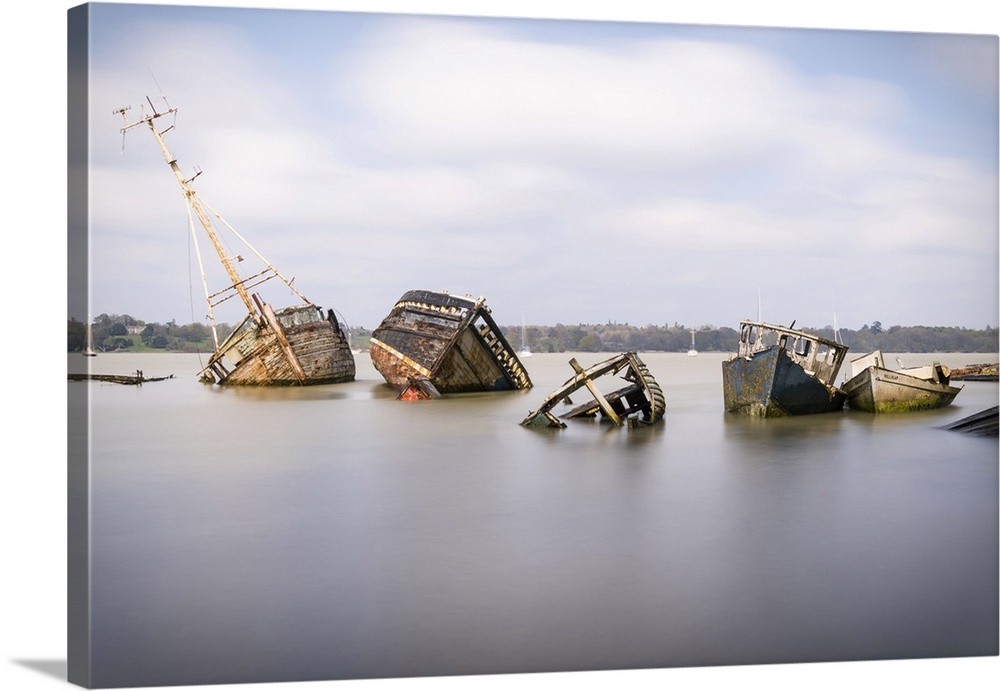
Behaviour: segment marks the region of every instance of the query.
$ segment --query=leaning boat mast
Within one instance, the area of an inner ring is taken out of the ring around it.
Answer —
[[[228,276],[232,283],[232,287],[239,295],[250,314],[257,314],[257,309],[239,274],[236,270],[232,259],[225,250],[211,222],[205,212],[196,193],[189,184],[200,174],[200,170],[190,178],[185,178],[178,165],[176,159],[166,145],[164,135],[172,129],[173,124],[161,131],[156,128],[155,121],[160,117],[176,114],[177,108],[168,107],[164,112],[157,111],[151,100],[147,97],[152,112],[130,124],[126,115],[127,106],[114,112],[121,114],[126,124],[121,130],[123,136],[129,130],[144,124],[148,126],[159,146],[168,165],[178,181],[186,200],[195,213],[213,245]]]
[[[152,112],[130,123],[124,107],[113,112],[122,115],[125,125],[120,130],[123,136],[133,128],[146,124],[156,140],[167,163],[181,187],[190,215],[193,211],[212,244],[231,285],[209,295],[200,253],[195,239],[216,349],[201,374],[202,382],[245,386],[298,385],[334,383],[354,380],[355,364],[346,340],[332,309],[324,320],[321,308],[310,301],[192,189],[191,183],[200,173],[185,179],[164,138],[174,125],[158,130],[156,120],[166,115],[176,115],[177,109],[168,106],[160,112],[147,97]],[[217,338],[213,308],[239,294],[248,314],[221,344]],[[263,269],[242,278],[234,265],[245,260],[241,255],[230,256],[209,215],[214,217],[264,265]],[[306,304],[277,310],[252,289],[273,278],[278,278]],[[192,235],[196,235],[193,217],[189,219]]]

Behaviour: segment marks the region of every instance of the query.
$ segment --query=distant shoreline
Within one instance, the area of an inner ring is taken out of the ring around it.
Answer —
[[[534,353],[585,352],[598,353],[643,352],[686,352],[692,348],[700,352],[735,352],[739,338],[737,328],[710,326],[688,327],[681,324],[639,326],[609,322],[605,324],[587,324],[543,326],[500,325],[501,333],[515,350],[526,346]],[[997,328],[971,329],[960,327],[895,326],[885,327],[877,320],[856,330],[827,325],[821,328],[797,327],[803,331],[844,344],[850,351],[864,353],[876,350],[891,353],[993,353],[1000,351],[1000,333]],[[126,315],[100,315],[91,326],[95,349],[102,353],[119,352],[182,352],[210,354],[215,350],[210,328],[202,324],[146,323]],[[87,327],[78,320],[68,320],[68,353],[84,350]],[[356,326],[350,330],[352,348],[366,350],[372,331]],[[228,332],[228,327],[220,325],[220,336]]]

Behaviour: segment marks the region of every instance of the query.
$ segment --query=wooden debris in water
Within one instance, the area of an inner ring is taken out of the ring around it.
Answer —
[[[998,436],[998,431],[1000,431],[1000,406],[995,406],[964,418],[947,426],[945,429],[964,432],[981,436]]]
[[[68,373],[68,381],[96,381],[121,384],[126,385],[142,385],[143,383],[161,381],[174,378],[173,374],[163,377],[152,377],[148,378],[139,373],[128,375],[94,374],[88,373]]]
[[[545,399],[539,409],[530,413],[520,424],[527,427],[552,427],[563,428],[567,426],[552,411],[560,402],[570,404],[570,395],[584,387],[591,395],[592,399],[563,414],[561,418],[595,417],[599,415],[619,426],[627,424],[630,429],[639,425],[651,425],[662,421],[665,409],[665,401],[661,387],[635,352],[626,352],[585,369],[573,358],[569,363],[576,374]],[[605,396],[593,381],[603,376],[618,374],[622,370],[626,385]]]

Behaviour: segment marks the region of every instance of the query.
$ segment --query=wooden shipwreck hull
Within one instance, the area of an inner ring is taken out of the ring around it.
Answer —
[[[268,304],[259,301],[261,319],[252,314],[221,344],[202,374],[203,380],[221,385],[260,386],[288,386],[338,383],[354,380],[356,372],[355,362],[345,333],[333,314],[324,319],[315,305],[292,306],[275,312]]]
[[[528,373],[494,320],[483,298],[458,297],[447,293],[416,290],[405,293],[398,301],[390,313],[372,333],[369,349],[373,365],[390,385],[404,392],[416,382],[423,380],[427,383],[422,388],[443,394],[526,389],[532,386]]]
[[[953,381],[996,381],[1000,380],[1000,366],[996,363],[987,363],[985,364],[976,364],[968,365],[962,368],[952,369],[950,379]]]
[[[886,368],[882,352],[874,351],[852,362],[852,376],[842,387],[847,396],[847,405],[853,409],[874,413],[906,412],[939,408],[950,405],[962,388],[950,386],[950,370],[937,362],[927,366],[894,370]]]
[[[136,127],[146,126],[158,144],[166,162],[180,186],[190,210],[191,235],[204,285],[215,348],[206,368],[200,373],[201,381],[223,385],[256,386],[282,386],[336,383],[354,380],[355,364],[348,340],[331,309],[324,320],[321,310],[294,287],[292,281],[287,279],[197,194],[191,184],[201,171],[189,177],[182,173],[177,160],[166,145],[165,135],[174,129],[172,125],[159,130],[155,122],[162,117],[176,115],[177,109],[169,107],[161,111],[147,98],[150,112],[134,122],[128,122],[127,107],[116,110],[124,119],[123,134]],[[209,295],[208,283],[194,228],[195,217],[201,225],[230,283],[223,288]],[[242,322],[223,342],[218,341],[214,309],[231,298],[238,298],[246,309]],[[302,304],[276,311],[256,293],[250,290],[277,278],[302,299]],[[238,240],[242,248],[238,253],[230,247]],[[223,231],[229,240],[222,240]]]
[[[843,409],[847,394],[833,385],[848,349],[844,345],[792,328],[744,320],[741,324],[739,351],[734,357],[722,363],[723,375],[724,403],[726,411],[761,417],[776,417],[830,412]]]
[[[531,427],[567,427],[560,418],[567,419],[601,416],[619,426],[626,424],[631,428],[641,424],[652,425],[662,421],[665,411],[665,398],[661,388],[642,361],[635,352],[626,352],[598,363],[584,370],[574,358],[569,361],[576,374],[546,398],[538,409],[529,413],[520,425]],[[628,384],[606,395],[602,394],[594,382],[598,378],[623,372],[622,378]],[[591,400],[574,407],[558,417],[552,412],[561,402],[570,405],[570,395],[585,387],[591,395]]]

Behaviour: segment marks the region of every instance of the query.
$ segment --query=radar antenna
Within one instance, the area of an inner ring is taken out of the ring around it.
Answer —
[[[125,106],[120,108],[113,111],[114,116],[115,115],[121,114],[124,120],[127,124],[128,120],[126,113],[132,108],[129,106]],[[125,137],[126,131],[124,128],[121,130],[122,136],[122,140],[121,153],[124,154],[125,150]]]

